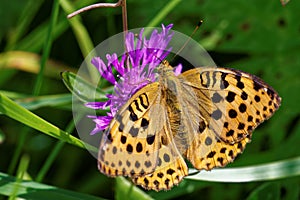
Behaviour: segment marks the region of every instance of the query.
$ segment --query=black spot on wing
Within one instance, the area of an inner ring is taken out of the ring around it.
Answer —
[[[234,132],[234,130],[230,130],[226,133],[226,137],[228,137],[233,136]]]
[[[223,127],[226,128],[228,128],[229,123],[228,122],[224,122],[224,123]]]
[[[135,167],[138,168],[140,167],[140,163],[137,161],[136,160]]]
[[[130,113],[130,119],[133,121],[137,121],[138,119],[137,115],[135,114],[131,105],[130,106],[129,104],[128,109]]]
[[[211,115],[212,118],[216,120],[219,120],[222,116],[222,112],[218,109],[214,111]]]
[[[147,137],[146,140],[148,145],[152,145],[153,144],[155,139],[155,135],[151,135]]]
[[[260,97],[257,95],[256,94],[254,98],[256,102],[260,102]]]
[[[174,171],[176,170],[174,170],[170,168],[167,170],[167,174],[171,175],[176,172]]]
[[[143,147],[141,143],[139,141],[138,144],[136,146],[136,151],[139,153],[143,151]]]
[[[153,164],[149,161],[145,161],[144,164],[147,168],[151,167],[152,165]]]
[[[168,189],[169,187],[170,179],[167,178],[165,181],[165,185],[166,185]]]
[[[126,149],[128,153],[132,153],[133,152],[133,148],[131,144],[128,144],[126,148]]]
[[[253,88],[257,91],[262,88],[262,85],[255,81],[253,83]]]
[[[106,133],[105,132],[106,136],[107,139],[110,143],[114,141],[113,140],[112,136],[110,132],[110,130],[109,129]]]
[[[239,88],[242,89],[244,88],[244,84],[245,83],[241,82],[241,78],[242,74],[240,72],[236,71],[237,75],[236,73],[235,79],[237,80],[236,86]]]
[[[239,106],[239,110],[242,114],[243,113],[246,111],[247,107],[244,103],[241,103]]]
[[[129,132],[133,137],[137,137],[139,130],[139,128],[131,127],[129,131]]]
[[[226,97],[226,100],[230,103],[234,101],[236,94],[233,92],[229,91]]]
[[[226,89],[229,85],[228,81],[226,80],[226,76],[229,74],[226,73],[222,73],[221,77],[220,86],[221,89]]]
[[[219,93],[215,92],[212,97],[212,101],[215,103],[218,103],[223,100],[223,98]]]
[[[207,156],[207,158],[213,158],[216,153],[215,151],[211,151]]]
[[[244,90],[241,95],[241,97],[243,100],[247,100],[248,96],[248,95]]]
[[[148,127],[149,123],[149,120],[145,119],[147,118],[142,118],[141,123],[141,127],[145,128],[144,129]]]
[[[207,136],[205,140],[205,144],[208,146],[212,144],[212,140],[211,137]]]
[[[237,113],[234,109],[230,109],[228,113],[230,118],[236,118],[237,117]]]
[[[163,158],[165,162],[169,162],[170,160],[170,159],[169,155],[165,153],[163,156]]]
[[[127,139],[127,137],[123,135],[121,137],[121,143],[124,144],[126,143]]]
[[[158,176],[156,177],[163,178],[164,174],[160,172],[156,175]]]
[[[199,124],[199,128],[198,126],[199,133],[201,133],[206,129],[206,125],[204,121],[200,121]]]
[[[239,131],[240,130],[243,130],[245,126],[245,124],[240,122],[238,126]]]

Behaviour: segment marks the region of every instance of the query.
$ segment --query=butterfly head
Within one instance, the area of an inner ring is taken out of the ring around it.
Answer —
[[[173,68],[169,63],[167,60],[163,60],[161,64],[159,65],[157,71],[158,69],[158,74],[162,77],[166,77],[174,75]]]
[[[171,91],[176,93],[179,82],[178,84],[178,80],[179,81],[177,77],[174,72],[174,68],[171,66],[167,60],[165,60],[158,66],[159,81],[163,87],[162,90],[166,90]]]

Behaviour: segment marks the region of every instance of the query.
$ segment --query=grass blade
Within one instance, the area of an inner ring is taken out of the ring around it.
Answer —
[[[82,148],[88,148],[93,151],[97,152],[97,149],[85,143],[77,138],[62,130],[41,118],[36,115],[33,113],[22,107],[11,100],[4,95],[0,93],[0,112],[11,118],[16,120],[24,124],[50,136],[66,142]]]
[[[43,50],[43,55],[42,55],[40,68],[35,84],[33,92],[33,93],[36,97],[40,92],[40,90],[42,86],[44,70],[46,65],[46,62],[48,59],[52,45],[52,36],[54,27],[56,23],[58,17],[59,5],[59,0],[54,0],[53,3],[52,12],[49,27],[47,34],[47,35]]]
[[[223,169],[215,169],[211,171],[201,171],[200,173],[186,177],[188,179],[199,180],[219,182],[244,182],[265,181],[270,180],[281,179],[294,176],[300,176],[300,157],[295,157],[297,158],[287,160],[270,163],[248,167],[233,168]],[[194,173],[196,170],[191,169],[189,173]]]
[[[153,27],[157,26],[160,22],[162,22],[165,17],[166,17],[168,13],[172,11],[181,1],[182,0],[171,0],[173,1],[169,1],[164,8],[162,8],[160,12],[144,27]]]
[[[136,187],[131,183],[123,177],[117,177],[116,180],[116,193],[115,198],[116,200],[129,199],[150,200],[152,198],[140,189]]]
[[[80,16],[77,16],[69,20],[72,29],[76,37],[82,53],[84,58],[90,54],[94,54],[96,52],[93,52],[94,46],[90,37],[87,30],[83,24],[81,23]],[[70,13],[75,9],[69,1],[64,0],[60,0],[60,4],[66,13]],[[97,72],[96,68],[92,67],[89,66],[91,65],[87,65],[88,67],[89,74],[91,78],[92,82],[97,82],[98,78],[97,77]],[[95,57],[97,55],[91,55],[91,57]]]
[[[9,200],[13,200],[17,198],[16,197],[20,188],[21,179],[22,180],[24,175],[27,170],[29,163],[29,157],[26,155],[24,155],[21,159],[17,173],[17,178],[15,183],[11,194]]]
[[[18,183],[16,178],[0,172],[0,183],[1,181],[0,190],[0,194],[3,195],[8,196],[12,194],[13,190],[17,184],[18,190],[16,194],[16,195],[21,198],[35,200],[41,200],[39,199],[48,200],[54,200],[52,199],[61,200],[79,200],[83,199],[88,200],[102,200],[102,198],[97,197],[89,195],[58,188],[56,187],[31,181],[25,181],[23,180]]]

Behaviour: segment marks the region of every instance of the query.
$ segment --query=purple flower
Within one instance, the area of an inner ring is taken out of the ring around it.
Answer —
[[[110,110],[106,116],[93,116],[89,115],[88,117],[93,119],[96,125],[94,129],[91,133],[92,135],[107,128],[110,122],[113,118],[118,110],[123,106],[134,93],[146,85],[156,81],[157,75],[155,69],[166,57],[171,50],[171,48],[167,47],[174,34],[169,32],[173,25],[171,24],[167,26],[162,25],[162,31],[160,32],[155,29],[148,40],[142,36],[145,29],[142,29],[135,42],[133,33],[129,32],[126,36],[125,44],[127,53],[124,53],[119,60],[117,54],[107,55],[106,54],[107,64],[99,57],[94,57],[91,62],[98,70],[101,76],[114,85],[114,93],[105,95],[109,99],[105,102],[89,102],[84,105],[93,109],[104,109],[110,106]],[[177,75],[181,73],[182,66],[180,65],[174,69],[174,73]],[[114,67],[118,73],[119,81],[117,82],[111,68]]]

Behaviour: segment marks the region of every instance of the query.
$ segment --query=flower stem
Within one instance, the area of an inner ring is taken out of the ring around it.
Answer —
[[[107,7],[117,7],[121,6],[123,0],[120,0],[116,3],[99,3],[90,5],[80,9],[72,13],[67,16],[69,19],[83,12],[94,9],[94,8]]]
[[[123,30],[126,35],[128,31],[128,27],[127,14],[127,9],[126,0],[121,0],[122,4],[121,3],[122,9],[122,14],[123,26]]]
[[[90,5],[80,9],[72,13],[67,16],[69,19],[83,12],[93,9],[103,7],[117,7],[121,6],[122,8],[122,19],[124,35],[124,44],[125,45],[126,34],[127,34],[128,30],[127,12],[127,9],[126,0],[120,0],[116,3],[99,3]],[[125,46],[124,47],[126,52],[126,50]]]

